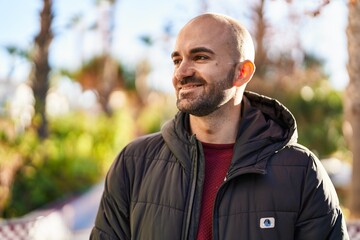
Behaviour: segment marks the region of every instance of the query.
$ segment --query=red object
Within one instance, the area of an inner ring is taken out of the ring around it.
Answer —
[[[212,239],[212,215],[215,198],[218,189],[224,180],[228,169],[230,165],[233,153],[233,148],[234,144],[216,144],[202,143],[204,151],[205,161],[205,177],[202,196],[201,212],[199,226],[197,236],[197,240],[208,240]]]

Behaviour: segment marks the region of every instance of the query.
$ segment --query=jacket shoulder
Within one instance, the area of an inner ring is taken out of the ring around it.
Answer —
[[[277,165],[292,166],[306,167],[310,164],[315,161],[319,161],[318,159],[313,152],[312,152],[307,148],[299,144],[292,144],[294,145],[289,145],[276,152],[276,153],[273,157],[272,165],[273,164]]]
[[[120,176],[128,175],[136,169],[142,169],[149,164],[154,160],[161,158],[161,154],[159,150],[164,148],[164,142],[160,133],[155,133],[153,134],[145,135],[137,138],[132,141],[122,149],[118,155],[115,159],[110,168],[108,173],[108,177],[113,178],[117,178]]]
[[[143,152],[145,152],[152,149],[157,149],[163,145],[164,141],[162,136],[159,131],[155,133],[146,135],[136,138],[125,147],[124,152],[126,154],[137,154]]]

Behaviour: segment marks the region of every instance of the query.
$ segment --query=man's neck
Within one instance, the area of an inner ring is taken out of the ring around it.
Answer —
[[[197,139],[203,142],[221,144],[234,143],[236,139],[239,124],[240,120],[240,113],[241,109],[240,104],[236,106],[223,106],[219,109],[213,113],[209,115],[201,117],[190,115],[190,125],[192,134],[196,134]]]

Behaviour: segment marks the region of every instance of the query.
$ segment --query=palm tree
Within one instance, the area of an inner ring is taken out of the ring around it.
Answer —
[[[46,138],[48,134],[48,124],[46,114],[46,98],[49,87],[49,74],[51,69],[48,61],[49,49],[50,44],[53,38],[53,34],[51,30],[51,26],[53,18],[52,9],[52,0],[43,0],[43,8],[40,14],[40,30],[38,34],[35,38],[35,43],[33,55],[32,54],[33,67],[31,75],[31,85],[35,99],[35,115],[33,121],[33,125],[37,130],[38,134],[40,138]]]

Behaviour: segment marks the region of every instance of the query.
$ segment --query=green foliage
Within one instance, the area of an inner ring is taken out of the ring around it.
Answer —
[[[308,147],[320,157],[327,157],[338,151],[346,150],[346,144],[342,132],[343,112],[342,95],[340,92],[333,89],[326,80],[322,80],[309,85],[304,86],[300,89],[288,91],[277,95],[278,99],[284,103],[291,111],[294,115],[297,121],[299,136],[298,142]]]
[[[293,60],[290,55],[281,56],[281,59],[273,59],[270,68],[271,70],[262,75],[255,74],[248,87],[251,90],[277,99],[287,107],[292,112],[296,119],[298,134],[298,142],[304,145],[313,151],[319,158],[323,158],[335,155],[342,156],[346,156],[348,151],[342,131],[343,113],[342,92],[336,90],[330,85],[329,80],[322,67],[324,61],[313,55],[304,53],[304,59],[300,63]]]
[[[124,85],[125,89],[130,90],[134,90],[136,89],[135,82],[135,70],[134,70],[129,67],[124,67],[123,65],[119,65],[118,70],[122,75],[124,81]]]
[[[121,149],[137,135],[158,131],[163,122],[175,115],[174,99],[158,94],[153,94],[147,98],[148,104],[137,109],[129,104],[115,111],[112,117],[96,114],[89,114],[77,112],[49,119],[49,137],[42,141],[37,135],[36,130],[28,129],[23,135],[9,134],[2,130],[0,121],[0,152],[3,156],[0,160],[0,170],[9,166],[5,164],[20,158],[20,163],[13,164],[13,168],[16,173],[11,193],[11,197],[7,202],[2,217],[14,217],[22,215],[47,204],[85,190],[103,179],[113,160]],[[297,119],[299,135],[299,142],[310,148],[320,157],[324,157],[346,148],[341,129],[342,123],[342,98],[341,93],[331,88],[326,80],[318,80],[300,87],[288,88],[276,88],[264,94],[276,97],[288,107]],[[8,129],[7,125],[3,129]]]
[[[24,162],[17,172],[12,189],[11,198],[4,211],[3,217],[13,217],[22,215],[34,209],[38,208],[56,200],[85,190],[102,179],[119,150],[134,137],[135,131],[135,127],[134,122],[128,112],[124,110],[118,112],[111,118],[104,116],[98,116],[81,113],[73,113],[69,115],[56,118],[51,120],[50,127],[50,137],[41,142],[36,133],[31,130],[13,139],[7,138],[5,134],[2,134],[2,140],[6,141],[8,150],[19,153]]]
[[[142,110],[139,114],[137,118],[137,125],[140,133],[152,133],[158,131],[162,124],[167,120],[171,118],[176,114],[177,110],[174,103],[176,101],[174,96],[169,96],[161,95],[154,93],[148,98],[148,102],[146,106]]]

